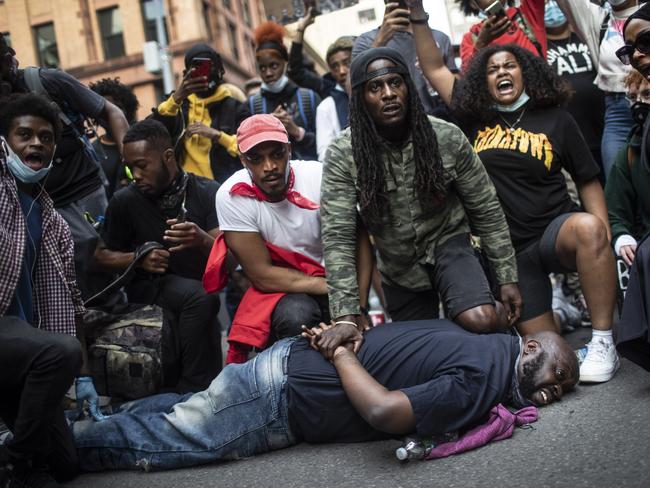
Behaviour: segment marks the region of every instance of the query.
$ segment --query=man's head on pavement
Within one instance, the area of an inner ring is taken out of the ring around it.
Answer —
[[[197,68],[200,60],[210,59],[210,73],[208,77],[208,87],[206,91],[196,94],[202,98],[206,98],[211,95],[218,86],[223,83],[223,79],[225,71],[221,57],[211,46],[205,43],[196,43],[186,53],[184,59],[185,70],[183,72],[184,77],[189,70]]]
[[[579,378],[579,367],[576,355],[567,342],[558,333],[545,331],[523,336],[522,353],[521,354],[517,372],[520,390],[523,396],[539,407],[560,400],[565,393],[573,389]]]
[[[624,25],[623,30],[623,36],[625,41],[625,45],[633,47],[629,60],[633,68],[638,71],[645,77],[650,80],[650,4],[646,3],[635,12],[629,16]]]
[[[44,98],[32,94],[16,95],[3,104],[0,110],[0,135],[6,140],[9,147],[25,166],[34,171],[38,171],[49,166],[52,161],[58,139],[61,132],[61,127],[57,113]]]
[[[288,135],[282,122],[274,116],[269,114],[262,114],[249,117],[242,122],[237,131],[237,138],[241,162],[248,171],[254,184],[268,196],[271,201],[278,201],[283,199],[287,189],[288,179],[289,161],[291,153],[291,148]]]
[[[496,1],[494,0],[456,0],[456,2],[459,6],[462,12],[466,15],[477,15],[480,13],[486,11],[484,10]],[[504,7],[512,6],[515,2],[512,0],[499,0]]]
[[[123,156],[124,162],[132,172],[134,182],[140,191],[148,196],[155,197],[159,195],[168,188],[178,175],[179,171],[172,142],[169,133],[163,124],[153,119],[146,119],[131,126],[123,138]]]
[[[129,124],[135,123],[137,110],[139,106],[137,98],[131,89],[120,82],[119,78],[104,78],[96,82],[90,83],[89,88],[96,93],[100,95],[121,109],[125,116]]]
[[[353,42],[352,38],[348,36],[338,38],[334,43],[332,43],[329,47],[326,54],[326,59],[331,75],[339,85],[345,88],[350,66],[352,55]]]
[[[284,88],[288,80],[285,74],[288,60],[288,52],[283,43],[284,29],[281,25],[273,22],[265,22],[256,28],[254,32],[256,44],[256,58],[258,73],[264,84],[264,88],[273,92],[280,91]]]

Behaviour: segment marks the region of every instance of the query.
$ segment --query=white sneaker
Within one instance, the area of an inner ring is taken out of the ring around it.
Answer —
[[[619,360],[614,343],[594,338],[587,346],[587,353],[580,367],[580,382],[592,382],[596,383],[609,381],[614,375],[619,367]]]

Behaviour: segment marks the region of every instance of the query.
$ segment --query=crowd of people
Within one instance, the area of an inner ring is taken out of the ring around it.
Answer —
[[[438,437],[480,425],[494,405],[543,406],[559,400],[579,382],[606,383],[620,368],[619,353],[650,371],[648,248],[650,160],[646,150],[650,121],[650,7],[633,0],[611,0],[600,6],[576,0],[456,0],[463,11],[481,18],[462,38],[458,70],[449,36],[430,28],[422,0],[388,1],[381,26],[357,37],[342,36],[326,49],[327,74],[318,76],[303,59],[303,36],[316,17],[312,7],[299,22],[289,50],[283,26],[269,21],[255,29],[257,78],[239,87],[229,84],[221,57],[210,44],[197,43],[186,51],[177,89],[137,122],[138,99],[119,79],[104,79],[86,86],[64,71],[19,67],[16,51],[0,38],[0,270],[0,417],[11,432],[0,448],[0,486],[54,487],[83,471],[114,469],[169,469],[249,456],[303,442],[356,442],[402,436]],[[163,309],[160,394],[101,410],[90,364],[89,345],[97,333],[87,319],[90,307],[119,317],[151,303]],[[574,352],[561,333],[590,325],[593,338]],[[222,357],[219,293],[224,293],[230,319],[227,355]],[[61,401],[72,384],[86,418],[66,416]],[[389,323],[375,327],[369,313],[371,293],[379,296]],[[620,272],[630,273],[626,291],[621,285]]]

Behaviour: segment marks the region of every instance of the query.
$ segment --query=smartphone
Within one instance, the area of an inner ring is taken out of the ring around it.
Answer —
[[[204,76],[209,79],[212,69],[212,60],[209,58],[205,58],[197,57],[192,60],[192,77],[200,77]]]
[[[398,9],[404,9],[408,10],[409,8],[405,0],[390,0],[393,2],[398,4],[399,5],[395,8]]]
[[[485,9],[485,13],[489,16],[494,16],[497,18],[504,17],[507,15],[503,5],[500,0],[496,0]]]

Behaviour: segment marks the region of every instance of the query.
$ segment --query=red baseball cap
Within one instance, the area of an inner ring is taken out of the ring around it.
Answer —
[[[270,141],[274,141],[284,143],[289,143],[289,138],[286,129],[280,120],[276,117],[270,114],[259,114],[246,118],[240,125],[237,131],[237,141],[240,153],[245,153],[255,146],[263,142]]]

